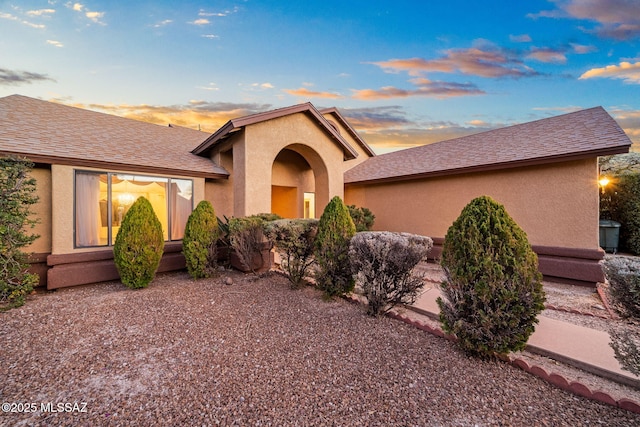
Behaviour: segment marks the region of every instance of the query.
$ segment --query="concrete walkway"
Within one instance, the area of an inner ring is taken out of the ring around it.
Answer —
[[[635,388],[640,388],[640,378],[627,371],[623,370],[614,355],[614,351],[609,345],[609,333],[553,319],[540,315],[534,333],[530,338],[527,345],[527,350],[579,368],[592,373]],[[434,275],[438,275],[443,273],[430,266],[426,279],[435,282],[431,288],[427,287],[413,306],[416,311],[433,318],[437,319],[440,311],[435,300],[441,293],[435,283],[439,283],[439,277],[430,277]]]

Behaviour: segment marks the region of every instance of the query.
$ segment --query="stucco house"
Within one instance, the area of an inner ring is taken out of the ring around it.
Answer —
[[[603,279],[598,262],[604,254],[598,246],[598,156],[628,152],[631,142],[614,120],[600,107],[378,156],[335,108],[318,110],[311,102],[230,120],[213,134],[174,126],[160,126],[12,94],[0,100],[0,155],[21,155],[33,161],[40,200],[35,209],[41,221],[35,232],[42,236],[31,246],[33,267],[41,276],[41,284],[51,289],[118,278],[111,250],[123,215],[138,196],[148,197],[163,225],[166,244],[160,272],[184,268],[181,241],[187,217],[200,200],[210,200],[219,216],[241,216],[270,211],[286,217],[318,217],[332,196],[342,196],[346,203],[369,207],[376,215],[375,229],[413,232],[434,237],[436,258],[447,229],[471,198],[485,194],[501,202],[526,232],[540,260],[540,269],[549,279],[591,284]]]

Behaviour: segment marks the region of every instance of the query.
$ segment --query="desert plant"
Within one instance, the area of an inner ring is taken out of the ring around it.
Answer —
[[[364,207],[359,208],[354,205],[349,205],[348,207],[350,215],[354,223],[356,228],[356,232],[369,231],[372,229],[375,219],[375,215],[368,208]]]
[[[229,237],[230,243],[244,266],[254,274],[257,274],[257,270],[263,267],[261,253],[265,239],[263,228],[264,221],[258,216],[251,216],[249,217],[231,218],[229,221]],[[254,267],[256,259],[260,259],[260,264]]]
[[[324,291],[327,297],[342,295],[353,290],[354,282],[348,254],[350,240],[355,233],[355,226],[347,208],[339,196],[334,196],[325,208],[319,222],[314,251],[317,265],[315,276],[317,286]]]
[[[523,349],[530,335],[534,332],[537,316],[544,308],[545,297],[541,282],[541,275],[537,268],[537,257],[531,248],[525,233],[508,214],[503,206],[486,195],[471,201],[448,230],[444,242],[441,262],[446,277],[441,286],[443,298],[438,298],[437,302],[441,310],[440,317],[444,330],[455,335],[461,348],[471,354],[483,357],[489,357]]]
[[[270,222],[265,226],[266,234],[281,257],[281,267],[286,274],[293,288],[296,288],[303,284],[303,280],[307,276],[314,261],[313,254],[315,237],[317,233],[318,224],[318,220],[314,219],[283,219]]]
[[[36,180],[29,175],[33,167],[32,163],[25,159],[8,157],[0,159],[0,310],[5,310],[23,305],[26,297],[38,282],[39,278],[37,274],[28,273],[27,255],[22,249],[35,241],[40,236],[30,234],[25,230],[35,226],[39,220],[33,218],[31,207],[38,201],[38,197],[34,195],[36,188]]]
[[[610,331],[610,336],[611,340],[610,345],[614,351],[615,357],[620,363],[623,369],[628,371],[639,377],[640,375],[640,333],[636,330],[630,329],[628,330],[622,330],[618,331],[614,330]]]
[[[375,316],[385,313],[398,304],[411,304],[415,302],[418,292],[424,285],[423,278],[413,272],[414,267],[427,256],[433,245],[432,238],[406,233],[380,232],[359,232],[351,239],[349,253],[352,268],[355,274],[356,284],[362,288],[367,299],[368,307],[368,313]]]
[[[604,271],[609,283],[608,292],[612,297],[612,301],[620,313],[624,316],[640,319],[640,260],[631,257],[607,256],[602,264]]]
[[[183,252],[185,257],[187,269],[190,275],[194,278],[200,278],[211,277],[217,270],[217,242],[220,232],[215,210],[209,201],[202,200],[188,218],[185,228],[185,233],[183,239]]]
[[[155,276],[164,250],[164,243],[162,226],[149,201],[143,197],[139,197],[125,215],[117,235],[113,250],[115,263],[123,284],[132,289],[143,288],[148,286]]]

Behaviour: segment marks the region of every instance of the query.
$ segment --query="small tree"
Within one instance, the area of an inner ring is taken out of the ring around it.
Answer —
[[[502,354],[523,349],[537,322],[537,316],[544,308],[545,297],[537,267],[537,257],[531,248],[525,233],[507,213],[503,206],[486,195],[471,201],[446,233],[441,262],[447,279],[442,284],[443,297],[437,300],[441,311],[440,317],[444,330],[455,335],[460,346],[469,353],[483,357],[490,357],[497,353]]]
[[[318,267],[315,277],[317,285],[328,297],[342,295],[353,290],[354,284],[348,254],[350,240],[355,233],[355,226],[347,208],[339,197],[335,196],[325,208],[318,225],[318,232],[315,243],[315,256]]]
[[[375,215],[368,208],[364,207],[359,208],[354,205],[349,205],[348,207],[350,215],[356,227],[356,232],[370,231],[372,229],[375,219]]]
[[[36,190],[36,180],[29,175],[34,165],[25,159],[19,159],[11,158],[0,158],[0,311],[23,305],[26,297],[38,282],[39,278],[37,274],[27,272],[29,265],[27,261],[27,255],[21,250],[35,241],[40,236],[28,234],[25,229],[34,227],[38,221],[32,217],[31,206],[37,203],[38,199],[34,194]]]
[[[190,215],[186,224],[183,240],[183,252],[185,256],[187,268],[190,275],[195,279],[209,277],[215,274],[217,269],[217,242],[220,232],[216,215],[213,207],[210,202],[204,200],[199,203],[194,211]]]
[[[368,302],[368,314],[375,316],[388,312],[397,304],[414,304],[420,289],[425,285],[422,277],[414,273],[415,266],[427,256],[433,245],[432,238],[406,233],[378,232],[359,232],[351,239],[349,253],[351,264],[356,276],[356,282],[363,290]]]
[[[317,232],[318,224],[318,220],[314,219],[283,219],[270,222],[265,227],[267,236],[281,256],[281,267],[286,272],[292,287],[297,288],[301,286],[313,263],[314,243]]]
[[[162,226],[149,201],[143,197],[139,197],[125,215],[117,235],[114,247],[114,260],[123,284],[132,289],[143,288],[148,286],[155,276],[164,250],[164,242]]]

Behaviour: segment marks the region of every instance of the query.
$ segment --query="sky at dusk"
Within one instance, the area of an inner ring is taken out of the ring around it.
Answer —
[[[370,0],[332,1],[222,0],[218,1],[104,0],[69,1],[51,0],[0,0],[0,96],[19,94],[165,125],[170,123],[213,132],[231,118],[309,101],[319,108],[337,107],[378,154],[601,105],[614,117],[634,142],[634,151],[640,151],[640,0],[582,0],[386,1]]]

